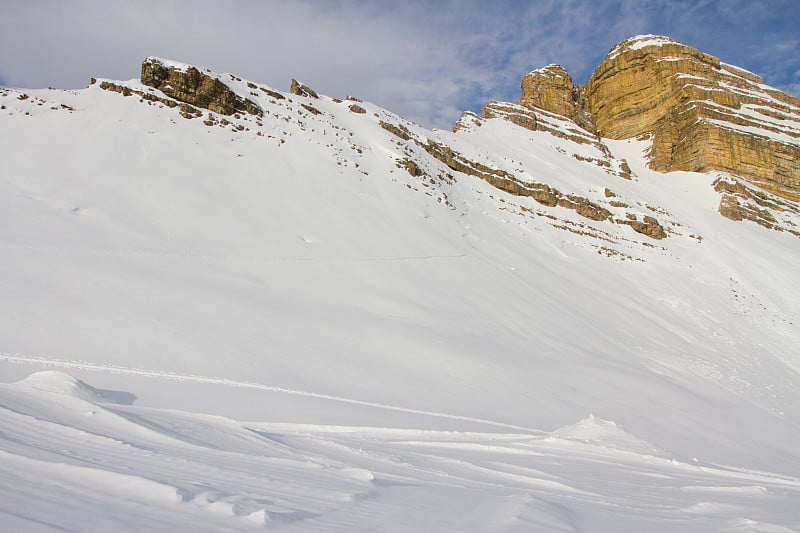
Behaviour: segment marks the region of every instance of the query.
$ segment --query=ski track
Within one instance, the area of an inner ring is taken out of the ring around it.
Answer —
[[[96,249],[41,245],[32,246],[13,243],[0,243],[0,247],[41,252],[50,252],[80,255],[92,254],[110,256],[127,256],[156,257],[215,261],[244,261],[258,263],[292,263],[315,262],[330,264],[346,264],[425,261],[457,259],[463,259],[468,257],[466,253],[446,254],[409,255],[381,257],[341,257],[337,258],[327,257],[255,257],[251,254],[212,254],[200,252],[172,252],[164,250],[154,250],[138,248],[124,249]]]
[[[542,431],[517,425],[461,415],[409,408],[381,403],[342,397],[289,388],[231,379],[134,368],[117,365],[88,363],[88,362],[54,359],[38,356],[4,353],[0,351],[0,361],[18,364],[33,364],[51,368],[74,369],[176,381],[218,385],[271,392],[324,400],[405,413],[481,424],[533,434],[543,434]]]

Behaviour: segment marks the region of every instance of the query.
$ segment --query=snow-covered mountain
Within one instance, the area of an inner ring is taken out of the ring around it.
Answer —
[[[148,57],[139,80],[95,80],[83,91],[0,89],[0,310],[0,517],[13,531],[233,531],[269,528],[291,531],[781,531],[800,530],[800,307],[797,303],[800,207],[792,196],[793,174],[781,186],[765,184],[751,171],[657,172],[652,143],[672,127],[662,119],[652,134],[612,140],[592,131],[598,108],[554,66],[543,70],[541,99],[489,103],[480,116],[466,112],[452,132],[427,130],[367,101],[323,96],[295,80],[291,92],[172,61]],[[790,98],[778,112],[752,102],[730,104],[768,131],[771,140],[793,147],[795,109]],[[634,51],[661,46],[658,38],[633,38],[627,46]],[[738,127],[757,141],[761,133],[751,124]],[[725,65],[726,71],[753,82],[753,75]]]

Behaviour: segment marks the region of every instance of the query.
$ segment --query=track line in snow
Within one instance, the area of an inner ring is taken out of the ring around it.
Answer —
[[[55,368],[74,369],[176,381],[218,385],[280,393],[318,399],[418,415],[476,423],[520,431],[530,434],[541,435],[545,432],[522,426],[467,416],[410,408],[307,391],[252,382],[233,380],[232,379],[171,372],[150,370],[107,364],[98,364],[79,361],[62,360],[35,356],[0,352],[0,361],[19,364],[32,364]]]
[[[136,248],[124,249],[101,249],[66,247],[51,245],[32,245],[0,242],[0,247],[80,255],[93,254],[109,256],[125,256],[158,257],[193,260],[246,261],[265,263],[298,263],[311,262],[335,264],[340,263],[344,264],[427,261],[454,259],[462,259],[468,256],[464,253],[415,255],[356,257],[274,256],[261,256],[250,254],[215,254],[198,251],[189,251],[177,252],[164,250]]]

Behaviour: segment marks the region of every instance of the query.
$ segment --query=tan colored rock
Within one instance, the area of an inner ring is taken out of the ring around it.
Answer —
[[[265,87],[259,87],[259,89],[268,95],[276,100],[283,100],[285,97],[281,94],[278,92]]]
[[[302,103],[301,106],[312,114],[314,115],[318,115],[322,113],[320,110],[308,104]]]
[[[561,65],[553,64],[533,71],[523,77],[521,84],[522,94],[519,103],[525,105],[533,105],[552,112],[566,116],[571,115],[574,109],[573,84],[571,76]]]
[[[523,77],[521,84],[522,94],[518,104],[537,107],[569,118],[588,130],[593,131],[592,117],[585,111],[582,93],[582,87],[574,85],[571,76],[561,65],[553,64],[533,71]]]
[[[767,228],[779,231],[786,231],[800,237],[800,232],[795,224],[785,218],[783,214],[800,215],[800,207],[797,203],[771,194],[760,189],[744,183],[731,176],[721,176],[714,181],[713,186],[715,191],[721,193],[720,203],[718,210],[722,216],[735,221],[749,220]]]
[[[156,58],[148,58],[143,62],[141,72],[141,83],[159,89],[166,95],[179,101],[207,109],[225,115],[231,115],[237,112],[247,112],[254,115],[263,116],[263,112],[259,106],[250,100],[239,96],[229,87],[217,78],[204,74],[194,67],[188,67],[184,69],[166,65]]]
[[[555,188],[542,183],[531,183],[519,181],[514,175],[500,169],[494,169],[475,161],[470,160],[444,144],[428,140],[426,144],[421,145],[427,152],[453,170],[477,177],[504,191],[514,195],[531,197],[540,204],[552,207],[558,206],[574,210],[580,215],[591,220],[600,221],[611,219],[611,213],[603,207],[583,197],[576,195],[565,195]]]
[[[102,81],[100,84],[101,89],[119,93],[126,97],[136,95],[140,97],[141,101],[156,102],[162,103],[168,107],[173,108],[178,107],[180,115],[187,119],[191,119],[200,117],[204,114],[196,108],[186,103],[180,103],[173,99],[158,96],[154,94],[131,88],[127,86],[117,84],[112,82]]]
[[[471,160],[444,143],[425,138],[414,138],[404,126],[381,121],[380,126],[404,140],[413,142],[452,170],[480,178],[499,189],[516,196],[531,197],[539,203],[551,207],[562,207],[573,210],[583,217],[597,221],[612,220],[610,211],[598,204],[578,195],[564,194],[555,188],[543,183],[523,182],[513,174],[504,170],[490,167],[479,162]],[[411,166],[407,159],[400,163],[414,176],[417,168],[415,163]]]
[[[667,234],[663,227],[654,217],[648,216],[644,216],[641,222],[636,216],[632,214],[627,214],[627,220],[617,220],[618,223],[631,226],[634,231],[652,238],[658,240],[666,238]]]
[[[607,147],[596,135],[577,125],[573,120],[561,115],[539,108],[523,104],[515,104],[504,102],[491,101],[482,108],[482,119],[503,119],[532,131],[543,131],[579,144],[588,144],[594,146],[603,154],[603,158],[593,158],[572,154],[577,159],[592,163],[604,168],[610,173],[628,179],[632,178],[630,169],[625,161],[614,159]],[[464,113],[454,131],[468,126],[470,122],[480,125],[480,121],[475,123],[476,115]]]
[[[683,170],[700,172],[719,170],[742,176],[754,184],[789,199],[800,200],[800,100],[764,84],[758,76],[737,67],[723,63],[717,58],[665,37],[637,36],[615,46],[590,77],[583,92],[587,109],[593,116],[595,125],[602,136],[621,140],[646,135],[652,136],[651,168],[661,171]]]
[[[423,170],[419,166],[416,162],[408,158],[404,158],[398,162],[398,166],[405,169],[413,176],[417,177],[421,176],[425,174]]]
[[[523,128],[533,131],[537,131],[538,121],[535,112],[529,108],[523,105],[516,105],[508,103],[492,101],[482,108],[482,119],[502,118]]]
[[[456,123],[453,128],[453,132],[456,132],[474,126],[480,127],[482,124],[480,117],[472,111],[464,111],[459,119]]]
[[[295,95],[313,98],[319,98],[317,93],[312,89],[296,79],[291,80],[290,92]]]

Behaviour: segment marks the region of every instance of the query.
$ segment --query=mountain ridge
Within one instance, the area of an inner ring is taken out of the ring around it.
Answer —
[[[599,139],[582,141],[596,144],[603,152],[609,152],[595,131],[595,122],[613,138],[651,137],[650,165],[654,170],[724,171],[739,178],[720,178],[715,187],[720,194],[719,213],[735,221],[750,220],[768,228],[800,235],[792,221],[799,212],[797,190],[800,174],[800,100],[763,84],[761,78],[666,37],[646,35],[633,37],[615,45],[584,86],[574,85],[568,72],[557,64],[533,71],[522,78],[522,95],[518,103],[524,106],[509,114],[510,103],[501,104],[507,112],[492,110],[493,103],[484,108],[483,118],[502,117],[529,129],[536,129],[536,113],[549,112],[563,116]],[[164,88],[168,106],[179,106],[186,119],[202,116],[201,108],[227,116],[240,112],[263,116],[263,110],[251,99],[264,92],[274,98],[281,92],[247,81],[248,91],[235,94],[217,74],[177,62],[150,57],[142,63],[142,83],[154,89]],[[542,204],[570,206],[592,217],[629,225],[636,231],[658,240],[669,234],[654,215],[615,217],[595,200],[580,196],[569,200],[561,192],[519,180],[501,170],[479,170],[474,162],[458,162],[451,149],[426,139],[417,141],[452,170],[479,176],[512,193],[530,195]],[[301,97],[319,98],[314,90],[293,80],[291,93]],[[406,141],[411,138],[396,125],[382,120],[383,127]],[[455,126],[455,131],[479,123],[467,112]],[[105,80],[100,87],[126,94],[124,87]],[[640,102],[624,116],[614,109],[626,109],[634,99]],[[724,123],[713,106],[729,108]],[[640,86],[652,88],[640,91],[627,97],[625,91]],[[550,128],[550,132],[563,136],[569,127]],[[403,164],[420,171],[416,161],[403,159]],[[627,115],[639,121],[629,126],[613,124],[628,121]],[[319,114],[312,104],[304,102],[304,110]],[[610,163],[606,158],[588,158],[604,166]],[[229,73],[228,82],[242,79]],[[622,161],[612,164],[624,169],[626,163]],[[210,113],[205,122],[216,121]],[[149,90],[136,92],[142,97]],[[702,100],[710,95],[714,102]],[[540,128],[547,122],[540,118]]]
[[[267,526],[289,530],[430,529],[505,531],[554,527],[564,531],[717,530],[797,528],[795,496],[800,493],[800,374],[796,263],[800,253],[796,204],[728,172],[654,171],[650,166],[653,140],[602,138],[563,114],[512,102],[488,102],[480,114],[464,113],[454,131],[428,130],[370,102],[322,95],[298,81],[285,91],[205,68],[150,57],[153,81],[97,79],[83,91],[0,89],[0,209],[6,222],[0,225],[0,371],[7,382],[49,367],[66,371],[0,387],[0,467],[16,483],[0,490],[0,512],[32,530],[47,516],[61,516],[63,528],[87,531],[169,523],[177,528],[251,530]],[[737,198],[729,213],[751,209],[739,222],[718,213],[725,194]],[[76,382],[99,392],[88,399],[74,395]],[[58,473],[58,488],[48,485],[46,472]],[[74,502],[99,501],[97,513]]]

